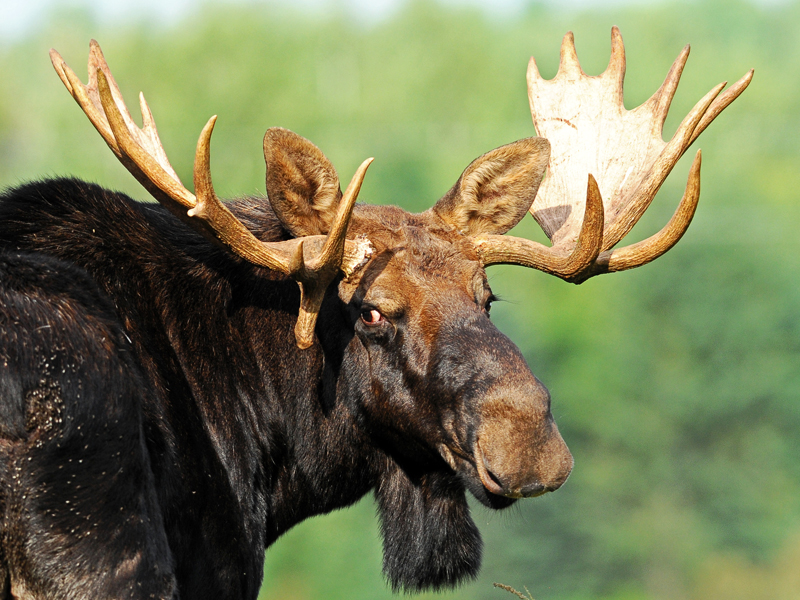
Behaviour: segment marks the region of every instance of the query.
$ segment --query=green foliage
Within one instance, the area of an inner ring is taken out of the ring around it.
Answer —
[[[175,169],[188,183],[196,137],[209,115],[219,114],[212,153],[216,187],[222,195],[252,194],[264,190],[260,137],[268,126],[283,125],[316,142],[335,163],[345,181],[365,156],[377,156],[360,197],[422,211],[450,187],[470,160],[495,147],[533,134],[525,93],[525,66],[533,54],[546,78],[555,75],[561,35],[573,29],[585,72],[596,75],[606,67],[610,26],[620,25],[628,52],[627,107],[639,105],[657,88],[684,43],[695,44],[666,127],[669,135],[698,98],[721,79],[734,80],[755,66],[755,83],[699,140],[704,152],[703,193],[695,222],[677,247],[657,262],[633,272],[597,278],[577,287],[518,268],[494,267],[490,274],[494,290],[508,301],[495,306],[492,318],[523,350],[534,371],[552,391],[555,416],[577,460],[574,474],[561,491],[497,514],[475,506],[474,515],[486,538],[485,566],[479,580],[441,598],[504,598],[491,581],[529,590],[536,599],[622,599],[773,600],[796,597],[800,531],[800,245],[795,229],[800,213],[798,171],[800,148],[800,3],[758,7],[739,1],[708,1],[563,11],[533,3],[518,19],[492,19],[475,10],[414,1],[385,22],[366,26],[343,11],[322,17],[261,5],[209,4],[173,28],[143,23],[101,29],[80,11],[56,15],[35,36],[0,49],[0,184],[55,174],[73,174],[146,198],[145,194],[117,162],[69,98],[47,62],[47,48],[55,46],[80,76],[84,74],[88,38],[97,37],[131,106],[139,89],[145,90]],[[300,524],[267,552],[265,598],[389,598],[380,576],[380,542],[371,498],[350,509]],[[653,233],[668,219],[682,191],[689,163],[681,163],[631,238],[637,240]],[[531,221],[521,225],[517,234],[543,240]]]

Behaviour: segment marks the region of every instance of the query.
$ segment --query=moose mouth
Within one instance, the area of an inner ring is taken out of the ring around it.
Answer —
[[[497,478],[486,468],[483,455],[476,444],[476,450],[471,457],[459,449],[454,449],[442,443],[439,447],[439,452],[446,463],[450,466],[457,478],[479,502],[488,508],[498,510],[506,508],[515,503],[520,496],[510,496],[505,494]]]
[[[488,462],[482,451],[479,443],[476,443],[474,451],[475,461],[475,467],[483,487],[492,494],[515,499],[537,497],[546,493],[550,490],[540,483],[536,482],[528,485],[520,489],[504,489],[502,481],[489,468]]]

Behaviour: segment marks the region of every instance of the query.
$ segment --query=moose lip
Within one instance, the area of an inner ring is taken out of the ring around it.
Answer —
[[[513,497],[503,493],[502,487],[487,474],[482,474],[478,465],[483,463],[483,457],[481,453],[479,459],[476,455],[470,456],[459,449],[454,449],[445,444],[441,444],[438,449],[444,460],[459,477],[471,493],[481,504],[494,509],[502,509],[514,503],[518,497]]]
[[[503,488],[496,476],[488,469],[487,462],[478,442],[476,442],[474,447],[475,467],[482,484],[486,490],[495,495],[499,496],[516,498],[521,496],[513,494],[507,493]]]
[[[485,489],[492,494],[510,499],[531,498],[540,496],[550,491],[547,487],[537,482],[520,488],[508,490],[504,489],[498,478],[494,475],[488,467],[487,461],[483,454],[479,443],[475,443],[475,454],[476,462],[475,466],[482,484]]]
[[[510,490],[505,490],[499,480],[490,470],[479,443],[475,443],[473,455],[469,456],[444,444],[440,445],[439,450],[440,454],[452,469],[462,477],[467,484],[468,488],[477,499],[488,506],[495,508],[502,508],[522,498],[533,498],[543,495],[552,490],[539,483],[530,484],[520,489]]]

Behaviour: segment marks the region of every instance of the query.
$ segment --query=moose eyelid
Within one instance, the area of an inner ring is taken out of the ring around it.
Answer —
[[[394,298],[382,297],[376,297],[362,302],[361,311],[372,310],[376,310],[387,318],[397,318],[401,316],[405,313],[406,308],[406,304]]]

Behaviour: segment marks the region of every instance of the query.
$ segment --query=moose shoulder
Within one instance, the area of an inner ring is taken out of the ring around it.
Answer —
[[[673,165],[695,138],[749,83],[752,72],[724,93],[719,85],[698,103],[669,143],[661,142],[661,127],[688,52],[682,52],[661,89],[636,111],[596,110],[592,114],[617,114],[620,121],[583,127],[589,117],[568,114],[575,132],[616,129],[625,169],[580,162],[606,141],[559,130],[565,88],[592,103],[621,100],[624,54],[618,30],[613,30],[610,68],[598,79],[581,73],[569,34],[565,39],[559,76],[547,83],[529,68],[530,100],[540,138],[524,139],[489,152],[471,163],[450,191],[424,214],[354,203],[370,161],[365,161],[342,194],[336,171],[317,147],[289,130],[270,128],[264,139],[268,197],[221,203],[214,193],[209,170],[210,120],[198,141],[193,194],[183,186],[166,158],[147,105],[142,100],[143,128],[135,127],[97,44],[91,43],[88,86],[81,83],[56,52],[52,56],[57,73],[114,153],[162,205],[146,204],[75,179],[57,179],[23,185],[0,197],[0,495],[3,513],[0,554],[0,590],[15,597],[256,598],[261,581],[264,549],[300,520],[353,503],[372,490],[377,498],[384,545],[384,571],[394,589],[417,590],[454,585],[478,573],[481,537],[469,514],[466,492],[495,510],[561,487],[574,464],[550,413],[550,397],[516,348],[487,318],[493,297],[484,269],[493,263],[520,263],[578,283],[592,275],[639,266],[670,249],[687,228],[699,194],[699,154],[682,203],[668,227],[645,242],[614,250],[642,213]],[[531,211],[553,241],[552,248],[503,235]]]

